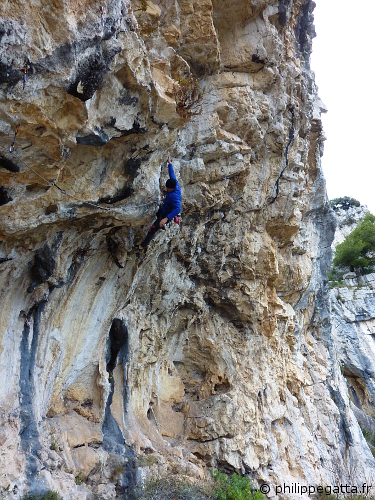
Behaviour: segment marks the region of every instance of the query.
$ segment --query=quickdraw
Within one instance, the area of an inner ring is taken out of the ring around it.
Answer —
[[[13,141],[9,149],[9,151],[10,153],[14,151],[16,138],[17,134],[19,130],[20,124],[18,124],[15,130],[15,133]]]
[[[23,85],[23,90],[25,90],[26,82],[27,82],[28,70],[27,63],[25,63],[24,68]]]
[[[105,24],[104,17],[104,10],[102,6],[100,6],[99,9],[99,11],[101,15],[101,22],[103,29]]]

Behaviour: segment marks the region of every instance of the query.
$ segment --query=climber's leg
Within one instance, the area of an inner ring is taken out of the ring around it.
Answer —
[[[159,215],[158,216],[156,220],[151,227],[143,242],[139,245],[139,249],[145,249],[154,237],[157,231],[161,229],[159,224],[163,216]]]

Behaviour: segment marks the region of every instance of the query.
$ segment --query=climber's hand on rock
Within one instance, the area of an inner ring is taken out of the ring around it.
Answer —
[[[168,156],[168,158],[167,163],[170,164],[171,162],[170,156]]]
[[[164,218],[160,221],[159,225],[161,228],[165,226],[164,225],[168,222],[168,218]]]

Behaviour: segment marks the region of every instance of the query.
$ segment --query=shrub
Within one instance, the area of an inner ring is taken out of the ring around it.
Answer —
[[[369,446],[371,452],[375,457],[375,434],[369,430],[367,429],[366,429],[360,425],[363,435],[365,439]]]
[[[170,477],[160,478],[147,481],[145,485],[143,485],[142,490],[136,494],[135,498],[145,500],[208,500],[212,499],[210,492],[206,490],[204,486],[195,485],[180,478]]]
[[[49,490],[49,491],[42,495],[43,496],[37,495],[30,495],[23,497],[23,499],[21,500],[61,500],[61,497],[56,492]]]
[[[373,446],[375,446],[375,434],[370,431],[366,429],[361,427],[361,428],[363,435],[367,442]]]
[[[334,286],[338,283],[342,283],[344,273],[339,271],[334,266],[328,274],[328,279],[329,281],[334,283],[335,284]]]
[[[176,102],[176,110],[179,115],[188,120],[191,116],[200,114],[202,110],[202,102],[205,91],[205,88],[200,92],[198,80],[194,80],[192,74],[189,79],[183,78],[184,79],[179,78],[178,85],[174,85],[174,95]]]
[[[77,485],[81,485],[82,483],[86,481],[86,478],[81,471],[80,473],[79,471],[78,475],[75,476],[75,482]]]
[[[61,498],[57,493],[53,491],[49,491],[40,499],[43,500],[61,500]]]
[[[375,264],[375,216],[369,213],[368,212],[358,225],[345,239],[343,243],[337,245],[333,262],[334,267],[345,266],[352,267],[360,269],[363,274],[371,272]]]
[[[158,462],[157,457],[154,455],[139,455],[136,460],[136,466],[139,467],[144,467],[148,466],[150,467],[156,463]]]
[[[263,500],[265,495],[258,491],[253,491],[253,487],[249,478],[235,473],[231,476],[229,476],[219,471],[215,471],[211,474],[217,484],[214,493],[214,500]]]
[[[352,207],[358,207],[360,206],[360,202],[356,199],[345,196],[346,197],[336,198],[330,201],[330,205],[335,211],[339,209],[347,210]]]

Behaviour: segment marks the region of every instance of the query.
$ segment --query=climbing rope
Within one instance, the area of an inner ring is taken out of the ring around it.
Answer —
[[[154,204],[158,204],[160,201],[156,200],[141,204],[130,207],[124,207],[121,209],[117,207],[102,207],[92,202],[83,200],[69,193],[58,185],[53,181],[49,181],[28,164],[14,152],[14,145],[19,126],[19,124],[16,129],[15,135],[10,151],[12,152],[12,156],[14,156],[27,168],[46,183],[48,186],[56,188],[59,191],[64,195],[72,199],[81,204],[85,204],[97,209],[99,209],[103,211],[112,212],[123,214],[125,208],[131,209],[146,206],[150,206]],[[0,149],[5,153],[8,153],[8,151],[0,145]]]
[[[155,413],[153,409],[153,405],[150,405],[150,408],[156,423],[158,429],[162,428],[161,427],[161,426],[158,421],[156,417]]]
[[[94,448],[92,446],[92,449],[96,452],[99,457],[100,467],[100,474],[102,477],[104,470],[104,464],[103,459],[99,452]]]

